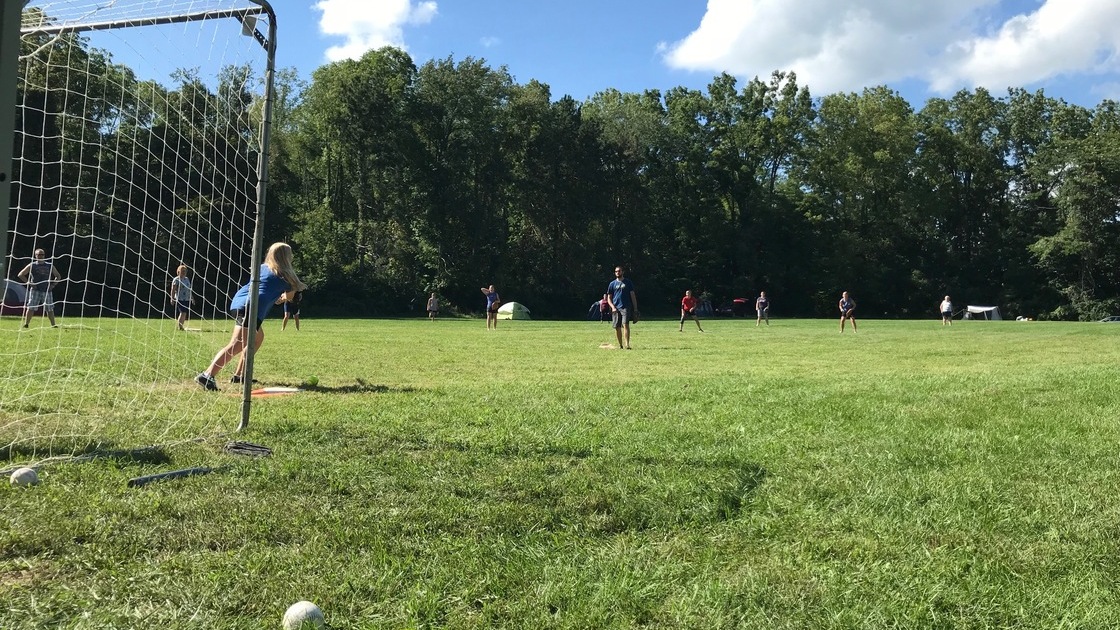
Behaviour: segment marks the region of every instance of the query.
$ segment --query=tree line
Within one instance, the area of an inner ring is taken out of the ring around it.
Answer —
[[[419,66],[402,50],[384,47],[360,58],[323,65],[304,81],[292,69],[279,72],[270,151],[266,233],[292,243],[315,311],[355,316],[420,313],[430,291],[464,312],[482,310],[478,287],[494,283],[505,300],[522,301],[539,318],[577,318],[601,295],[617,263],[631,270],[645,314],[672,313],[686,288],[718,304],[766,290],[777,314],[832,317],[840,290],[856,296],[864,317],[934,317],[942,295],[951,294],[957,303],[997,303],[1005,312],[1039,318],[1092,319],[1120,312],[1117,214],[1120,201],[1120,111],[1113,100],[1088,108],[1015,87],[998,97],[981,88],[927,101],[919,111],[886,86],[815,97],[788,72],[742,83],[726,73],[713,77],[706,91],[678,88],[630,93],[607,89],[581,103],[567,96],[554,99],[546,83],[516,83],[507,70],[474,58],[431,60]],[[180,73],[180,85],[158,90],[163,100],[213,97],[231,84],[231,69],[213,89],[188,73]],[[104,60],[105,74],[126,82],[131,74]],[[86,120],[102,134],[128,131]],[[168,115],[152,117],[159,124],[188,124]],[[36,142],[56,142],[50,133]]]

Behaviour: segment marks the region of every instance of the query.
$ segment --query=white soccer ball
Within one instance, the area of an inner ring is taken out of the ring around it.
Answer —
[[[16,470],[10,475],[10,482],[13,487],[23,487],[36,485],[40,482],[38,476],[35,470],[31,468],[24,467]]]
[[[322,612],[314,603],[307,601],[300,601],[290,606],[285,613],[283,617],[283,626],[284,630],[310,630],[323,628],[325,624],[325,620]]]

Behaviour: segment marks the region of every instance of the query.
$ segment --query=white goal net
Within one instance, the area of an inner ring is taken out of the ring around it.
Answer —
[[[0,314],[0,469],[57,457],[144,447],[218,435],[235,430],[244,411],[240,385],[209,393],[192,381],[230,336],[229,298],[249,277],[259,209],[267,112],[264,96],[269,69],[270,7],[250,0],[31,0],[22,7],[10,206],[6,230],[4,297]],[[176,281],[178,267],[185,265],[189,291]]]

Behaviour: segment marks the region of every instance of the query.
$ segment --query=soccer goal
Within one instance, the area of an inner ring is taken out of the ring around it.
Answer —
[[[18,36],[18,54],[0,60],[0,95],[14,91],[14,121],[0,132],[0,144],[11,148],[9,199],[0,199],[0,214],[6,229],[0,236],[4,279],[25,286],[25,304],[4,304],[0,314],[0,469],[52,458],[170,444],[229,433],[248,424],[251,381],[205,392],[192,379],[228,340],[233,325],[227,312],[230,297],[241,284],[259,279],[275,48],[275,14],[265,0],[28,0],[20,6],[18,31],[6,24],[0,52],[15,50],[10,34]],[[183,265],[187,282],[174,280]]]

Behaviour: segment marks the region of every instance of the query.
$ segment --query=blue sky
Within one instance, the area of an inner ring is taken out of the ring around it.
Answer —
[[[519,84],[535,79],[551,86],[554,99],[567,93],[580,101],[608,87],[628,91],[681,86],[704,90],[714,75],[724,70],[743,80],[768,76],[775,69],[794,70],[815,96],[884,84],[896,89],[918,109],[931,96],[949,96],[958,89],[984,86],[1001,97],[1009,86],[1044,89],[1048,95],[1090,107],[1107,98],[1120,99],[1120,4],[1115,0],[700,0],[566,0],[562,2],[496,0],[272,0],[278,15],[278,66],[297,68],[306,79],[320,65],[388,44],[406,49],[418,65],[432,58],[482,58],[492,67],[505,65]]]
[[[743,82],[757,76],[766,80],[774,70],[794,71],[815,97],[883,84],[895,89],[918,110],[933,96],[947,97],[961,89],[987,88],[999,98],[1012,86],[1044,91],[1051,96],[1091,108],[1107,98],[1120,101],[1120,0],[563,0],[270,0],[278,15],[278,67],[297,69],[305,80],[321,65],[387,45],[404,48],[418,65],[432,59],[483,59],[492,67],[506,66],[518,84],[535,79],[550,86],[554,99],[567,94],[581,101],[609,87],[629,92],[682,86],[703,91],[719,72],[728,72]],[[212,63],[208,58],[229,44],[227,40],[203,41],[183,27],[171,53],[143,56],[142,50],[106,31],[89,34],[92,41],[146,78],[166,80],[172,68]],[[250,0],[101,0],[72,9],[83,21],[123,13],[136,6],[161,10],[245,7]],[[57,14],[64,9],[56,0],[31,0]]]

